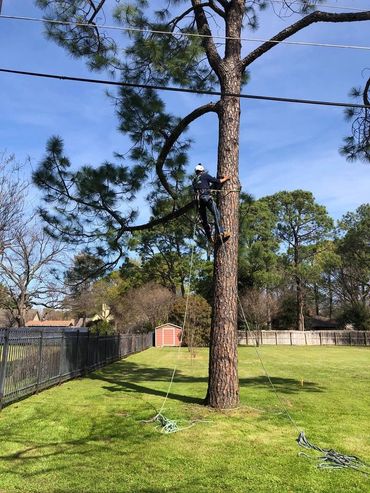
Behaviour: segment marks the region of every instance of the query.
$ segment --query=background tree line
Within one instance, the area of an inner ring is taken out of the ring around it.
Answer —
[[[239,292],[248,322],[253,329],[309,329],[311,317],[337,321],[340,327],[350,324],[356,329],[370,329],[369,291],[370,285],[370,204],[364,204],[354,212],[349,212],[335,224],[323,205],[318,205],[311,192],[297,190],[290,192],[285,191],[257,200],[246,194],[242,195],[240,207]],[[211,312],[213,274],[210,256],[202,236],[194,235],[194,216],[188,221],[180,219],[171,223],[170,227],[159,226],[151,231],[135,234],[130,244],[130,253],[119,269],[107,275],[94,277],[93,273],[98,272],[99,258],[86,251],[75,257],[73,266],[64,277],[71,290],[65,302],[75,316],[88,318],[100,311],[103,304],[109,305],[113,331],[151,330],[158,324],[169,321],[182,325],[180,306],[185,311],[184,299],[187,284],[190,280],[191,301],[189,310],[192,314],[194,330],[197,324],[203,328],[196,336],[197,341],[207,341],[208,331],[203,314]],[[190,256],[193,256],[193,268],[189,279]]]
[[[158,324],[169,321],[182,325],[187,287],[190,283],[189,325],[191,342],[195,345],[208,342],[212,300],[213,267],[209,246],[199,228],[195,210],[167,225],[160,224],[150,230],[134,232],[128,244],[126,256],[119,268],[105,273],[105,263],[99,255],[87,249],[75,255],[70,266],[66,268],[66,247],[46,235],[37,224],[33,211],[26,211],[25,201],[30,185],[20,178],[21,170],[14,157],[3,154],[0,165],[0,307],[8,313],[8,324],[24,326],[27,312],[32,307],[45,307],[49,313],[52,308],[60,308],[53,316],[73,317],[87,324],[96,314],[100,322],[95,322],[99,330],[124,331],[152,330]],[[284,191],[255,201],[249,194],[242,194],[240,204],[240,227],[238,288],[248,322],[253,329],[269,329],[309,328],[310,316],[336,319],[341,327],[350,324],[356,329],[370,329],[370,204],[363,204],[356,211],[347,213],[335,224],[323,205],[318,204],[310,191],[295,190],[291,192]],[[170,205],[158,191],[151,196],[151,218],[168,213]]]

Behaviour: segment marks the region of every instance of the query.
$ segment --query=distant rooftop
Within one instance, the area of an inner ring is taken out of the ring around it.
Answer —
[[[44,320],[42,321],[34,320],[26,322],[26,326],[29,327],[67,327],[74,326],[74,320],[72,319],[70,320]]]

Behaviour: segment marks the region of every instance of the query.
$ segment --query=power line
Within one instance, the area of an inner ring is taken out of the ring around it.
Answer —
[[[347,10],[355,12],[363,12],[367,10],[365,9],[361,9],[353,7],[348,6],[331,4],[327,3],[322,3],[318,4],[312,3],[307,4],[308,7],[323,7],[333,9],[343,10]],[[270,0],[271,3],[276,3],[282,5],[284,4],[284,0]]]
[[[0,72],[6,73],[44,78],[64,80],[78,82],[98,84],[109,85],[124,87],[151,89],[172,92],[188,93],[202,95],[234,97],[242,99],[247,99],[271,101],[278,102],[293,103],[324,106],[357,108],[370,109],[370,105],[359,104],[355,103],[304,99],[256,95],[241,93],[235,93],[195,89],[181,88],[170,86],[153,85],[145,84],[112,81],[110,80],[76,77],[57,74],[23,71],[10,69],[0,68]]]
[[[208,35],[196,33],[190,33],[176,32],[161,30],[154,30],[135,28],[130,28],[108,25],[103,25],[79,22],[66,21],[20,16],[0,15],[2,19],[27,21],[34,22],[45,23],[78,27],[86,27],[94,29],[96,28],[109,30],[113,30],[127,32],[162,35],[178,37],[182,37],[211,38],[217,40],[236,40],[248,42],[264,43],[266,42],[274,44],[318,47],[344,49],[350,49],[370,51],[370,46],[352,45],[300,41],[276,40],[257,38],[233,37],[228,36]]]

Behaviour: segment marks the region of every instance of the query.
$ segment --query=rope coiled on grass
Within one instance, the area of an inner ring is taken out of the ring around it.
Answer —
[[[349,468],[354,469],[363,473],[366,475],[370,475],[369,465],[365,463],[357,457],[352,455],[346,455],[338,452],[332,449],[325,449],[311,443],[305,436],[304,432],[300,432],[298,437],[296,440],[299,446],[307,449],[314,450],[323,454],[317,457],[308,455],[304,452],[300,452],[298,455],[311,459],[320,460],[317,467],[321,469],[330,469]]]

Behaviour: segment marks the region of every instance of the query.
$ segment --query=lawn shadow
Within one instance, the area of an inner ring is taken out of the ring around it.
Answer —
[[[308,381],[304,381],[291,378],[286,378],[260,375],[262,376],[247,378],[240,378],[240,387],[249,387],[251,386],[269,389],[272,392],[276,391],[283,394],[295,394],[303,392],[315,392],[320,393],[325,391],[326,387],[320,385],[314,382]]]
[[[159,367],[152,367],[131,362],[124,360],[104,368],[96,372],[90,374],[86,377],[93,380],[101,380],[110,384],[102,387],[111,392],[129,392],[152,395],[162,397],[166,397],[168,388],[173,372],[173,368]],[[207,383],[207,377],[196,377],[188,375],[178,369],[173,380],[177,383]],[[204,404],[204,399],[189,395],[170,392],[168,398],[190,404]],[[148,385],[148,382],[163,382],[163,390]]]
[[[87,378],[95,380],[101,380],[110,384],[103,387],[110,392],[129,392],[152,395],[163,397],[167,395],[168,384],[170,383],[173,369],[164,367],[153,367],[124,360],[104,368],[91,374]],[[272,391],[276,391],[283,394],[295,394],[303,392],[323,392],[326,388],[314,382],[297,380],[299,379],[277,377],[257,376],[259,377],[241,378],[240,383],[241,388],[252,387],[267,388]],[[174,383],[204,384],[208,381],[208,377],[196,377],[177,370],[174,379]],[[183,402],[193,404],[204,404],[204,399],[190,395],[170,392],[167,398]],[[158,389],[156,385],[151,386],[149,382],[163,382],[163,389]]]

